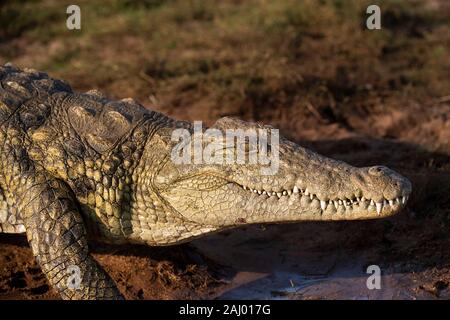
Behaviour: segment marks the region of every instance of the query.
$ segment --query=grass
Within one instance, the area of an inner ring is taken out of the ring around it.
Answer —
[[[402,0],[380,1],[383,29],[379,31],[369,31],[364,28],[366,7],[371,1],[348,0],[293,1],[237,0],[215,1],[148,0],[144,1],[110,0],[101,3],[78,1],[82,11],[82,31],[69,31],[65,27],[67,1],[27,1],[23,4],[7,0],[0,10],[0,59],[33,66],[64,78],[83,90],[95,86],[113,96],[132,95],[147,104],[156,101],[160,109],[181,105],[188,110],[200,103],[206,110],[205,117],[215,117],[225,114],[237,115],[254,120],[277,119],[278,108],[299,116],[306,111],[305,105],[312,104],[329,122],[341,118],[349,110],[370,108],[370,96],[399,96],[423,103],[449,94],[449,53],[450,15],[443,10],[426,6],[426,1],[413,1]]]

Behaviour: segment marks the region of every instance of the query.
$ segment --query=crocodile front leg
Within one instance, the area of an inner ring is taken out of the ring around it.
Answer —
[[[65,183],[57,179],[49,177],[44,174],[35,174],[20,178],[21,183],[15,192],[18,207],[24,222],[27,237],[36,258],[51,285],[58,291],[63,299],[121,299],[122,297],[115,284],[89,253],[84,223],[71,190]]]

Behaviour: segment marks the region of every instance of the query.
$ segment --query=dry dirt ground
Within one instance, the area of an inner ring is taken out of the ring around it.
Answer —
[[[114,98],[136,97],[145,105],[179,119],[205,121],[208,125],[224,114],[275,125],[288,138],[323,154],[360,166],[384,164],[409,177],[413,184],[413,193],[405,210],[398,215],[384,220],[349,222],[320,222],[246,227],[208,236],[185,245],[161,248],[134,246],[112,247],[92,243],[95,257],[113,277],[126,297],[132,299],[227,299],[231,298],[282,299],[450,299],[450,8],[447,1],[381,1],[383,29],[370,32],[363,27],[365,1],[281,1],[221,1],[216,3],[193,1],[108,1],[109,6],[80,1],[84,19],[82,32],[68,32],[64,27],[65,9],[62,1],[49,1],[27,2],[19,7],[9,0],[0,4],[0,61],[40,69],[69,82],[77,91],[98,88]],[[58,299],[35,262],[23,236],[0,234],[0,299]],[[366,268],[374,264],[380,266],[382,274],[381,290],[368,290]]]

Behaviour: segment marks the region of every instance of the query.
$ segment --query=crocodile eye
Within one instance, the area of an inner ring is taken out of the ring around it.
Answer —
[[[245,150],[247,154],[254,154],[258,152],[258,147],[255,143],[251,143],[249,142],[251,141],[247,142],[245,146]]]
[[[257,144],[253,141],[249,139],[245,139],[244,141],[240,141],[237,146],[236,146],[238,150],[242,151],[244,154],[248,154],[248,155],[257,153],[258,152],[258,148]]]

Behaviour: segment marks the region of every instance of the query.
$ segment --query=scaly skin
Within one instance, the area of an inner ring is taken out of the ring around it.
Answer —
[[[385,167],[358,168],[321,156],[284,139],[280,140],[280,159],[278,173],[270,176],[261,176],[260,165],[248,164],[209,165],[205,164],[178,165],[171,161],[171,152],[176,143],[171,138],[174,129],[194,130],[191,124],[170,119],[161,114],[147,110],[130,99],[112,102],[95,90],[82,94],[74,93],[65,82],[52,79],[45,74],[29,69],[22,70],[6,64],[0,71],[0,232],[21,233],[25,232],[33,252],[52,286],[56,288],[64,299],[121,299],[120,293],[111,279],[88,253],[88,242],[90,238],[109,243],[145,243],[149,245],[167,245],[188,241],[205,234],[244,224],[305,221],[310,220],[343,220],[379,218],[389,216],[401,210],[412,189],[408,180]],[[212,127],[219,130],[257,128],[262,126],[223,117]],[[81,282],[77,288],[70,287],[71,266],[79,267]]]

